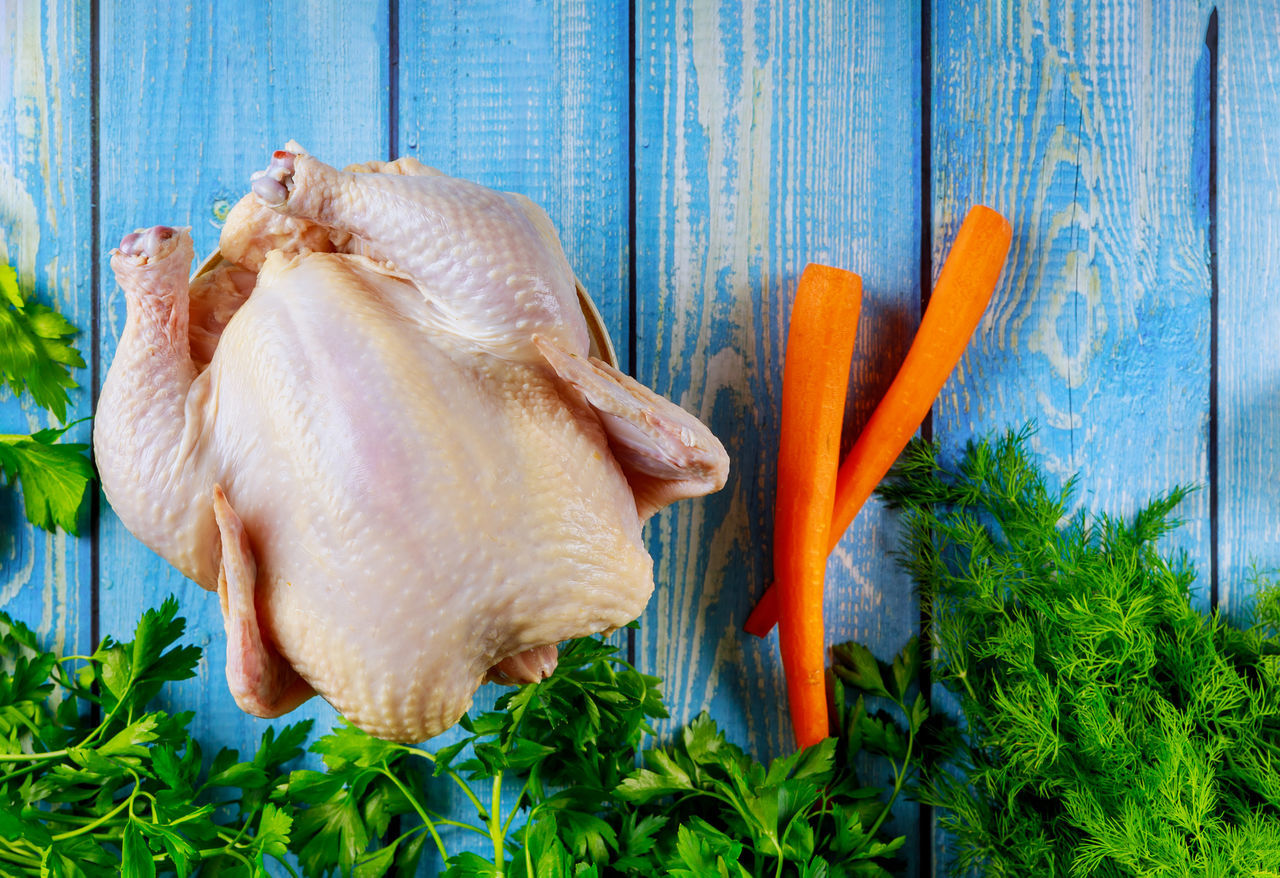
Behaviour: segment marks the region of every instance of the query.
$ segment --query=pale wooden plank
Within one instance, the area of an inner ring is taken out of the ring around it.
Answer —
[[[1081,474],[1079,501],[1093,509],[1122,514],[1178,483],[1207,483],[1210,292],[1202,152],[1196,94],[1207,14],[1204,4],[1155,4],[1126,0],[1039,5],[970,1],[935,5],[932,81],[933,272],[970,204],[984,202],[1011,217],[1015,236],[1006,270],[978,336],[935,409],[935,434],[952,450],[970,438],[1035,419],[1040,427],[1032,445],[1056,475]],[[1210,557],[1208,491],[1201,491],[1179,510],[1189,523],[1169,544],[1185,549],[1207,574]],[[946,861],[945,839],[938,839],[938,869]]]
[[[865,292],[852,384],[851,428],[861,425],[896,370],[917,319],[919,302],[919,5],[893,2],[720,5],[694,2],[643,2],[637,7],[637,310],[635,340],[638,377],[705,419],[726,444],[733,463],[728,487],[713,497],[675,505],[648,525],[658,587],[638,636],[638,661],[663,677],[673,716],[667,730],[708,708],[734,739],[765,759],[793,749],[775,634],[763,642],[740,631],[746,614],[771,577],[770,554],[780,388],[787,321],[798,275],[809,260],[834,264],[862,274]],[[827,611],[829,638],[867,641],[882,657],[893,654],[917,629],[917,609],[908,583],[886,555],[895,541],[895,522],[873,504],[860,516],[829,565]],[[910,810],[898,830],[915,836]]]
[[[1280,32],[1280,6],[1269,2],[1243,2],[1224,5],[1220,12],[1220,62],[1217,166],[1219,306],[1218,457],[1219,501],[1218,515],[1220,606],[1231,613],[1247,608],[1252,591],[1252,569],[1274,570],[1280,563],[1280,407],[1276,401],[1280,383],[1280,225],[1280,58],[1277,54],[1277,36]]]
[[[1013,8],[1003,3],[967,2],[944,5],[936,19],[933,107],[934,267],[970,204],[984,202],[1011,217],[1016,233],[1005,274],[973,347],[940,401],[934,425],[951,447],[972,435],[1035,418],[1041,428],[1033,443],[1059,475],[1082,471],[1081,500],[1098,509],[1121,513],[1177,483],[1206,484],[1209,357],[1207,223],[1198,171],[1195,75],[1201,57],[1207,12],[1186,3],[1156,7],[1139,1]],[[1177,539],[1199,563],[1209,561],[1207,491],[1183,506],[1188,525]]]
[[[87,7],[72,1],[41,4],[0,3],[0,107],[7,108],[0,115],[0,260],[16,268],[21,288],[41,301],[54,305],[83,331],[76,344],[88,362],[90,358],[92,303],[92,213],[90,127],[89,17]],[[91,540],[37,530],[25,521],[20,498],[15,490],[6,487],[0,499],[0,608],[35,628],[52,648],[82,653],[91,647]],[[15,402],[6,390],[0,409],[0,433],[24,433],[58,424],[56,420],[27,401]],[[86,368],[75,375],[82,388],[73,391],[67,421],[88,416],[91,406],[91,374]],[[86,422],[68,434],[68,439],[87,441],[90,428]],[[88,501],[82,511],[81,533],[89,531]]]
[[[399,150],[448,173],[503,190],[523,193],[543,207],[559,230],[568,259],[602,313],[625,368],[629,347],[628,211],[630,174],[628,149],[628,4],[619,0],[559,0],[553,3],[439,0],[426,4],[402,4],[399,25]],[[442,836],[449,851],[472,850],[485,855],[485,839],[445,827]],[[476,709],[489,709],[503,689],[486,684],[477,695]],[[471,812],[470,803],[450,788],[449,809],[461,816]],[[434,850],[427,850],[419,874],[436,875],[441,865]],[[455,733],[445,733],[432,747],[457,739]],[[512,802],[520,785],[512,783],[505,792]]]
[[[292,136],[318,156],[339,164],[387,155],[387,15],[383,3],[274,2],[248,5],[112,3],[101,6],[100,201],[104,252],[135,227],[157,224],[190,225],[201,256],[216,247],[220,215],[247,190],[250,173],[264,166],[271,152]],[[100,533],[101,629],[104,634],[129,634],[141,611],[175,592],[194,641],[206,650],[195,681],[169,690],[170,708],[195,710],[193,730],[209,753],[228,745],[251,753],[267,722],[244,715],[229,697],[224,675],[224,633],[217,599],[185,579],[127,533],[104,502]],[[104,262],[101,295],[101,374],[108,368],[124,321],[123,298]],[[316,698],[278,723],[316,717],[320,732],[335,722],[333,710]]]

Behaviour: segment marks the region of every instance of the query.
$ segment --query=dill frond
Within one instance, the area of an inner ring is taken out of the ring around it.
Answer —
[[[933,643],[932,673],[958,705],[961,734],[948,766],[934,771],[921,788],[920,799],[939,808],[939,823],[949,834],[953,869],[995,876],[1221,876],[1280,874],[1280,589],[1264,581],[1246,620],[1201,613],[1190,602],[1196,572],[1185,556],[1162,553],[1155,543],[1180,523],[1172,516],[1189,489],[1175,488],[1124,520],[1073,510],[1074,479],[1055,489],[1028,450],[1029,429],[970,444],[955,463],[944,463],[937,445],[914,443],[880,493],[907,518],[901,562],[915,579]]]

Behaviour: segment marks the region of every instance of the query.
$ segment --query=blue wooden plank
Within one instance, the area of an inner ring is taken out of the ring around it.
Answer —
[[[1280,324],[1280,158],[1280,61],[1276,50],[1280,24],[1280,7],[1268,1],[1225,4],[1220,11],[1220,62],[1217,165],[1219,302],[1218,460],[1219,494],[1218,518],[1220,606],[1231,613],[1247,608],[1253,588],[1253,568],[1271,572],[1280,566],[1280,441],[1280,408],[1277,404],[1280,366],[1276,327]]]
[[[111,3],[100,8],[101,51],[99,136],[101,225],[104,252],[135,227],[157,224],[191,225],[198,255],[215,249],[222,215],[248,188],[249,174],[265,166],[271,151],[293,137],[318,156],[339,164],[387,155],[388,22],[384,3],[274,2],[246,5]],[[209,754],[226,745],[251,753],[267,723],[241,713],[228,693],[224,675],[224,634],[218,602],[140,544],[104,504],[100,531],[101,629],[104,634],[128,635],[143,608],[156,605],[169,593],[177,594],[194,641],[206,650],[195,681],[169,690],[170,710],[195,710],[194,731]],[[124,322],[123,298],[104,260],[101,295],[101,372],[105,375]],[[316,717],[319,730],[327,730],[336,719],[332,709],[315,699],[277,723]]]
[[[503,190],[523,193],[544,208],[558,229],[570,264],[598,306],[624,365],[629,350],[628,206],[630,177],[628,149],[628,4],[619,0],[558,0],[552,3],[443,0],[402,6],[399,27],[398,136],[401,154],[413,154],[429,166]],[[485,852],[486,839],[446,826],[441,833],[447,850]],[[476,709],[488,709],[502,690],[490,684],[477,693]],[[447,809],[464,816],[473,809],[461,795],[450,788]],[[441,864],[434,851],[428,851],[419,874],[436,874]],[[511,783],[503,795],[513,802],[519,786]],[[455,739],[455,734],[445,734],[433,747]]]
[[[1034,443],[1060,475],[1082,471],[1081,501],[1110,512],[1130,511],[1147,496],[1180,483],[1206,484],[1209,374],[1207,224],[1198,169],[1195,82],[1207,15],[1192,5],[1172,5],[1153,11],[1146,3],[1068,4],[1043,9],[1017,8],[998,3],[947,3],[936,19],[933,107],[934,270],[969,204],[984,202],[1012,218],[1016,236],[1003,279],[973,347],[941,400],[936,422],[939,434],[953,447],[972,434],[1035,418],[1040,426]],[[1201,492],[1181,510],[1189,521],[1178,540],[1199,563],[1209,561],[1207,495]]]
[[[427,164],[498,189],[523,193],[545,209],[559,230],[568,260],[600,309],[624,363],[627,357],[628,329],[627,229],[628,225],[628,3],[618,1],[568,0],[517,3],[440,0],[401,7],[398,134],[401,154],[414,155]]]
[[[1176,484],[1207,483],[1210,285],[1196,84],[1207,17],[1205,4],[1151,4],[1129,0],[1038,5],[966,0],[934,6],[932,111],[933,271],[970,204],[982,202],[1012,218],[1015,240],[1004,275],[977,338],[935,408],[934,433],[952,450],[968,439],[1034,419],[1040,426],[1032,444],[1055,474],[1081,473],[1079,503],[1121,515]],[[1208,491],[1202,491],[1179,510],[1188,522],[1171,543],[1183,549],[1207,572],[1210,558]],[[938,841],[940,866],[947,858],[944,838]]]
[[[852,381],[849,433],[861,425],[895,372],[917,319],[919,302],[919,4],[894,2],[781,4],[643,3],[637,15],[636,309],[635,350],[638,377],[702,417],[725,442],[733,463],[728,487],[707,499],[675,505],[649,523],[650,546],[656,562],[657,591],[638,635],[638,662],[664,677],[673,715],[667,730],[708,708],[736,740],[765,759],[793,749],[775,636],[763,642],[740,631],[748,610],[771,577],[774,468],[786,326],[796,282],[806,262],[826,262],[859,272],[864,279],[864,300]],[[873,503],[861,515],[828,565],[828,637],[866,641],[882,656],[892,655],[916,631],[918,612],[907,582],[887,555],[895,540],[895,522]],[[906,808],[896,829],[914,838],[914,812]]]
[[[54,306],[84,331],[76,343],[88,361],[92,307],[92,215],[90,125],[89,16],[84,4],[53,2],[42,4],[0,4],[0,106],[7,108],[0,116],[0,260],[16,268],[21,289],[43,302]],[[25,521],[18,493],[7,486],[0,498],[0,608],[34,627],[51,647],[81,653],[91,648],[91,541],[37,530]],[[0,433],[26,433],[58,423],[27,400],[15,401],[6,392],[0,406]],[[80,369],[75,378],[83,387],[72,392],[68,420],[86,417],[91,408],[90,371]],[[68,434],[68,439],[87,442],[90,427],[86,422]],[[82,515],[82,533],[88,529],[88,502]]]

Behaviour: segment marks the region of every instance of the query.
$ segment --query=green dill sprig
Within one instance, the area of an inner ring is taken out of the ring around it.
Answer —
[[[956,871],[998,876],[1262,875],[1280,872],[1280,646],[1275,627],[1280,600],[1274,587],[1264,587],[1253,617],[1238,624],[1219,614],[1205,615],[1191,604],[1196,572],[1185,556],[1161,554],[1155,542],[1177,524],[1172,515],[1188,491],[1177,487],[1125,519],[1071,511],[1073,482],[1055,490],[1027,450],[1028,431],[971,444],[955,464],[941,462],[938,446],[916,443],[881,493],[907,516],[903,561],[917,583],[934,645],[933,676],[958,702],[962,729],[948,770],[931,772],[920,799],[939,808],[939,823],[951,836]]]

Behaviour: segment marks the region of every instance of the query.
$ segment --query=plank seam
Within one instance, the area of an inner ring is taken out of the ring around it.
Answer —
[[[932,90],[933,86],[932,19],[931,0],[921,0],[919,33],[920,57],[919,78],[920,100],[919,138],[920,150],[920,232],[919,278],[920,316],[924,314],[931,294],[933,270],[932,182]],[[917,820],[918,876],[932,875],[934,871],[934,808],[923,804],[919,806]],[[920,645],[921,666],[918,683],[928,709],[933,709],[931,672],[932,646],[927,611],[923,600],[918,607],[918,641]],[[921,437],[926,441],[933,441],[933,406],[927,412],[920,428]]]
[[[1219,436],[1218,401],[1219,367],[1219,296],[1217,242],[1217,134],[1218,112],[1218,11],[1215,6],[1210,13],[1205,36],[1205,43],[1208,55],[1208,103],[1207,222],[1207,248],[1210,297],[1208,434],[1207,463],[1209,502],[1209,524],[1210,610],[1216,611],[1219,604],[1219,463],[1218,458]]]
[[[920,200],[919,204],[921,236],[919,258],[919,314],[923,314],[929,303],[932,284],[933,233],[932,224],[932,168],[931,141],[932,123],[931,118],[932,88],[931,15],[930,0],[922,0],[920,10],[920,67],[919,72],[920,104],[919,131],[920,153]],[[921,425],[921,436],[926,442],[933,439],[933,409],[931,405]]]
[[[399,67],[400,63],[399,0],[388,0],[387,12],[388,18],[388,147],[387,159],[392,162],[399,157]]]
[[[91,0],[89,7],[89,51],[90,87],[89,101],[90,171],[90,238],[91,246],[89,287],[91,291],[89,377],[91,414],[96,414],[100,385],[99,375],[101,351],[101,261],[102,239],[100,208],[100,90],[101,68],[99,44],[100,33],[99,0]],[[96,652],[100,637],[100,615],[99,611],[101,492],[95,487],[90,490],[89,513],[90,566],[89,605],[90,649]]]
[[[638,220],[636,176],[638,112],[637,107],[637,68],[640,62],[637,53],[636,35],[638,10],[636,0],[627,0],[627,50],[628,62],[627,185],[628,189],[627,220],[627,324],[625,332],[628,341],[626,355],[628,374],[635,376],[637,372],[637,342],[636,329],[638,302],[637,275],[637,228]],[[627,660],[634,667],[637,659],[637,640],[635,628],[627,628]]]

